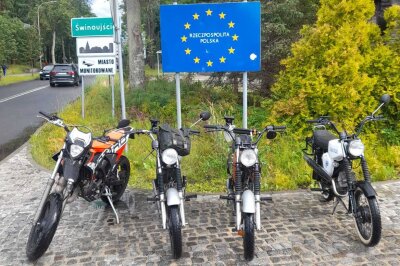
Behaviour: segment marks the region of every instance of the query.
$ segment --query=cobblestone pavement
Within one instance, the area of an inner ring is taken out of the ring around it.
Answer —
[[[112,210],[80,199],[67,206],[53,241],[44,256],[37,261],[36,265],[190,265],[245,265],[241,238],[231,231],[233,224],[233,218],[224,201],[218,200],[216,195],[200,196],[197,200],[187,201],[186,209],[188,225],[183,231],[183,256],[179,261],[171,259],[168,232],[161,228],[161,223],[154,204],[144,201],[151,192],[130,190],[124,194],[123,201],[117,205],[120,216],[120,224],[116,224]],[[344,213],[343,207],[339,207],[339,212],[331,216],[332,204],[321,204],[318,200],[318,195],[307,191],[273,194],[274,203],[262,204],[262,218],[263,230],[256,232],[256,256],[250,265],[284,264],[297,265],[400,265],[400,206],[399,202],[400,182],[387,182],[376,184],[382,216],[383,236],[379,245],[373,248],[366,248],[358,241],[352,218]],[[29,265],[25,255],[25,247],[30,227],[30,223],[48,177],[50,173],[31,163],[27,145],[0,163],[0,265]]]

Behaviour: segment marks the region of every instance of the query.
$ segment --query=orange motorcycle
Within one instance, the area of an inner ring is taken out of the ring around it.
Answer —
[[[125,119],[120,121],[115,129],[105,130],[102,137],[93,138],[90,128],[83,126],[65,124],[63,120],[55,115],[51,115],[44,112],[39,112],[41,118],[56,126],[62,127],[66,132],[63,148],[52,157],[57,162],[48,182],[33,221],[26,248],[26,253],[29,260],[34,261],[43,255],[49,246],[57,229],[61,217],[66,204],[72,202],[79,196],[90,202],[95,200],[100,199],[111,206],[119,223],[118,215],[113,204],[120,199],[126,189],[130,175],[130,161],[122,155],[131,132],[130,121]]]

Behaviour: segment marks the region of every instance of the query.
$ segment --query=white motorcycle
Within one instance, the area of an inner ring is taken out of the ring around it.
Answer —
[[[371,179],[370,174],[366,160],[364,156],[364,145],[359,138],[362,129],[366,122],[383,120],[383,116],[375,116],[376,113],[382,106],[390,101],[390,95],[383,95],[381,98],[381,103],[375,111],[360,122],[357,126],[354,134],[348,134],[345,130],[340,132],[332,121],[326,116],[322,116],[315,120],[310,120],[306,122],[315,124],[313,132],[313,136],[306,138],[306,147],[303,151],[305,160],[313,170],[313,179],[319,183],[320,188],[311,190],[322,192],[322,201],[329,201],[336,199],[334,206],[333,213],[340,202],[349,213],[353,215],[358,235],[363,244],[367,246],[374,246],[379,243],[381,236],[381,217],[375,191],[371,184]],[[359,159],[364,180],[360,181],[356,181],[356,175],[353,169],[353,162]],[[338,135],[336,136],[325,128],[328,126]],[[347,197],[348,199],[348,208],[342,200]]]
[[[186,177],[181,175],[181,170],[180,161],[181,157],[189,155],[191,146],[190,135],[196,135],[201,132],[188,128],[176,129],[172,128],[167,124],[159,125],[159,120],[151,120],[151,130],[133,130],[132,133],[137,135],[142,134],[148,135],[152,140],[152,152],[156,151],[156,178],[153,182],[153,197],[148,198],[147,201],[156,202],[161,215],[163,229],[169,229],[170,241],[173,258],[177,259],[181,257],[182,251],[182,234],[181,230],[186,224],[184,202],[198,196],[196,195],[185,195],[186,183]],[[199,122],[208,120],[211,116],[209,112],[201,112],[200,119],[191,126],[192,127]]]
[[[236,128],[233,124],[234,117],[225,116],[226,125],[205,125],[206,132],[223,131],[226,140],[233,143],[228,156],[227,165],[227,174],[228,172],[227,186],[228,196],[221,196],[219,197],[233,203],[234,214],[236,217],[236,227],[233,229],[243,238],[244,258],[249,261],[253,259],[255,246],[255,234],[254,229],[261,230],[261,220],[260,205],[261,201],[268,201],[272,200],[270,196],[261,196],[260,191],[261,170],[260,163],[258,159],[258,143],[265,132],[268,139],[274,139],[278,133],[275,132],[285,130],[286,126],[268,126],[260,131],[241,128]]]

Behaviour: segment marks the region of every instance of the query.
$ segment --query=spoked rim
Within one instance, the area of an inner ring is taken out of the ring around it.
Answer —
[[[355,192],[355,197],[356,209],[357,211],[355,217],[354,217],[358,233],[360,236],[363,242],[369,242],[373,234],[372,215],[370,204],[367,197],[365,197],[364,193],[359,189],[358,188]]]

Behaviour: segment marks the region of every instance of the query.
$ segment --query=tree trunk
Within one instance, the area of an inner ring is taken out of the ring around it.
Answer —
[[[64,37],[63,39],[62,37],[62,59],[64,64],[67,63],[67,59],[65,53],[65,52]]]
[[[128,37],[128,46],[129,50],[128,52],[129,58],[128,62],[129,66],[129,86],[132,88],[137,88],[143,86],[145,78],[144,71],[144,66],[143,45],[141,33],[141,23],[140,0],[131,0],[126,2],[127,25]]]
[[[55,54],[55,50],[56,36],[56,32],[57,31],[53,30],[53,34],[52,47],[51,51],[52,57],[52,63],[55,64],[56,64]]]

